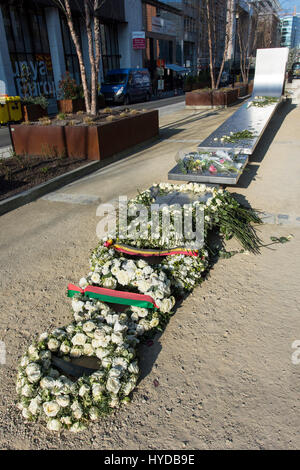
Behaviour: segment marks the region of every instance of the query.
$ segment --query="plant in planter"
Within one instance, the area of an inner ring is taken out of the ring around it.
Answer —
[[[20,76],[22,85],[22,89],[24,97],[21,102],[23,118],[26,121],[33,121],[37,120],[42,117],[47,116],[47,112],[48,102],[46,98],[42,95],[34,97],[32,95],[34,88],[33,82],[30,70],[23,63],[22,70]]]
[[[62,78],[59,83],[59,93],[62,99],[57,100],[58,108],[61,113],[75,113],[79,111],[84,111],[85,109],[84,99],[80,96],[81,92],[81,88],[71,76],[68,70]]]
[[[30,96],[22,99],[22,109],[23,117],[25,121],[36,121],[40,118],[42,118],[48,115],[47,111],[48,103],[47,99],[43,96],[39,96],[35,97]]]

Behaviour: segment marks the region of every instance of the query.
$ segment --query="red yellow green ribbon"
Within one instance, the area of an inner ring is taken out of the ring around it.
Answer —
[[[141,249],[119,243],[113,243],[111,239],[104,244],[104,246],[114,248],[116,251],[124,253],[128,255],[132,255],[145,257],[156,256],[160,256],[177,255],[179,254],[191,256],[198,256],[198,250],[187,250],[182,247],[178,247],[166,250],[148,249]]]
[[[92,286],[88,286],[84,289],[81,288],[72,284],[68,284],[68,297],[72,297],[78,293],[82,294],[87,297],[91,298],[95,298],[100,300],[104,302],[136,306],[143,308],[158,308],[154,300],[151,296],[133,293],[114,290],[100,287]]]

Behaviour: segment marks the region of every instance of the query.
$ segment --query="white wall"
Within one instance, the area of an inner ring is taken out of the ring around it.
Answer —
[[[0,9],[0,36],[1,40],[0,51],[0,94],[6,94],[12,96],[16,96],[16,90],[13,78],[13,74],[8,47],[5,30],[1,8]]]
[[[142,27],[143,23],[142,18],[142,4],[141,0],[124,0],[125,12],[125,18],[127,23],[118,25],[118,31],[119,51],[121,56],[120,61],[120,68],[135,67],[143,67],[143,57],[142,50],[134,50],[132,46],[132,31],[142,31]]]

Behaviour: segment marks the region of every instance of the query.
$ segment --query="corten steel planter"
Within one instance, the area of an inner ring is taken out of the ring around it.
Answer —
[[[101,160],[155,137],[159,134],[158,110],[151,111],[123,118],[110,122],[105,122],[95,125],[86,126],[88,125],[65,126],[51,125],[47,126],[39,125],[18,125],[10,126],[12,134],[12,140],[15,152],[21,155],[62,155],[62,156],[87,158],[90,160]]]
[[[59,156],[66,156],[65,134],[62,126],[51,125],[47,126],[39,125],[21,125],[10,125],[13,147],[17,155],[36,155]]]
[[[196,92],[192,92],[186,93],[185,97],[186,105],[189,106],[212,106],[212,92],[210,91],[198,91]]]
[[[232,104],[236,102],[238,98],[238,91],[239,90],[235,89],[224,91],[223,92],[221,88],[220,90],[217,90],[213,91],[213,105],[216,106],[227,106]]]
[[[67,99],[57,100],[57,104],[59,112],[68,114],[71,113],[75,113],[79,111],[85,111],[85,103],[83,98],[78,98],[74,99]]]
[[[87,157],[91,160],[102,160],[152,138],[158,136],[159,132],[158,110],[151,111],[110,122],[101,123],[100,125],[88,127],[87,142]]]
[[[252,80],[249,84],[248,82],[248,94],[249,94],[251,95],[253,91],[253,86],[254,82]]]
[[[238,97],[242,97],[247,95],[247,84],[243,83],[236,85],[236,88],[238,92]]]
[[[27,104],[29,105],[22,104],[22,111],[23,119],[26,121],[37,121],[39,118],[47,116],[47,110],[38,104]]]

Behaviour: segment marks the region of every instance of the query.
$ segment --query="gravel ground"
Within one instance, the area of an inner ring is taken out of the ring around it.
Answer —
[[[300,367],[291,364],[292,342],[300,337],[300,323],[298,307],[299,267],[296,260],[300,250],[299,229],[292,231],[296,238],[284,245],[274,245],[272,251],[265,247],[260,256],[238,254],[228,260],[224,259],[218,261],[207,280],[188,297],[177,310],[163,334],[155,338],[153,346],[142,346],[140,350],[142,378],[134,394],[132,403],[109,417],[92,425],[86,432],[76,435],[65,432],[59,435],[48,432],[42,425],[25,423],[16,407],[14,386],[17,365],[21,354],[38,333],[69,323],[72,319],[69,302],[65,295],[67,281],[77,281],[88,269],[88,253],[97,241],[86,236],[92,232],[93,212],[90,208],[78,208],[66,215],[61,204],[61,213],[51,213],[51,204],[39,201],[5,216],[7,230],[13,222],[16,228],[14,236],[6,246],[4,238],[1,253],[2,290],[6,294],[1,297],[1,338],[6,342],[8,364],[0,366],[0,448],[5,449],[166,449],[264,448],[274,449],[299,447],[299,416],[297,412],[298,386]],[[267,243],[271,235],[280,236],[289,234],[286,228],[267,225],[261,229],[263,237]],[[30,228],[24,224],[29,210],[32,218]],[[38,228],[43,228],[44,237],[40,237]],[[39,213],[40,218],[34,217],[34,212]],[[233,242],[228,248],[237,248]],[[155,378],[160,385],[154,387]],[[15,225],[17,211],[19,216]]]

